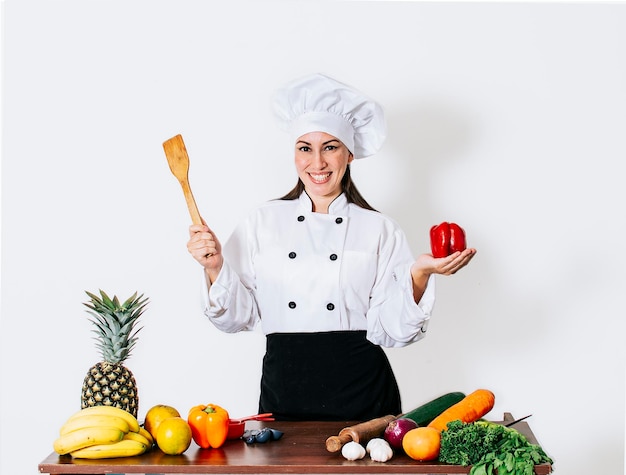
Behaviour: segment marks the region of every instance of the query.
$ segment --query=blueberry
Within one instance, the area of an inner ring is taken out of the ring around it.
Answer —
[[[271,430],[268,428],[262,428],[255,437],[257,443],[264,443],[270,440],[270,439],[272,435]]]
[[[271,433],[271,439],[274,440],[278,440],[283,436],[283,432],[280,431],[275,429],[270,429]]]

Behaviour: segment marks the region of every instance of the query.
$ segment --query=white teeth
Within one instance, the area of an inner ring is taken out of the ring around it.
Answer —
[[[318,182],[322,182],[326,180],[330,175],[330,173],[325,173],[327,174],[310,174],[311,178],[315,181]]]

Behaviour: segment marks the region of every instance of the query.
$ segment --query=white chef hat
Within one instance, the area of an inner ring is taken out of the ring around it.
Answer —
[[[310,132],[325,132],[339,139],[352,153],[355,158],[364,158],[376,153],[386,138],[386,124],[383,110],[381,106],[358,91],[325,75],[313,74],[308,76],[294,80],[275,92],[273,100],[273,109],[281,127],[290,133],[294,143],[301,136]]]

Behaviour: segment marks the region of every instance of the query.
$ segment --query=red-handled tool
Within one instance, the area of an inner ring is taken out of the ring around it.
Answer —
[[[238,423],[247,421],[251,420],[260,421],[272,421],[276,420],[272,417],[272,413],[262,413],[264,414],[260,414],[248,416],[241,418],[235,419],[231,419],[231,422]]]

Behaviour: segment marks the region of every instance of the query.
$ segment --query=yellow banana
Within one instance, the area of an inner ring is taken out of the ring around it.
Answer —
[[[129,432],[124,435],[123,440],[133,440],[142,443],[148,447],[151,447],[153,444],[143,435],[139,432],[135,433],[136,432]]]
[[[54,449],[58,454],[63,455],[90,446],[100,444],[110,444],[122,440],[125,433],[118,428],[112,427],[88,427],[73,431],[61,436],[54,441],[53,445]]]
[[[151,447],[155,442],[153,436],[151,435],[149,431],[142,426],[141,425],[138,433],[144,436],[148,441]]]
[[[94,427],[116,427],[126,433],[130,431],[130,427],[126,419],[117,416],[96,414],[84,414],[71,418],[60,428],[60,435],[63,435],[81,428]]]
[[[113,415],[125,419],[129,426],[129,430],[133,432],[139,432],[139,423],[135,416],[124,410],[113,406],[105,406],[102,405],[98,406],[94,406],[82,409],[68,418],[68,421],[76,417],[81,417],[85,415],[93,415],[97,414],[102,415]]]
[[[72,457],[78,458],[97,459],[123,457],[136,456],[144,453],[148,447],[144,444],[135,440],[126,439],[115,443],[95,445],[71,452]]]

